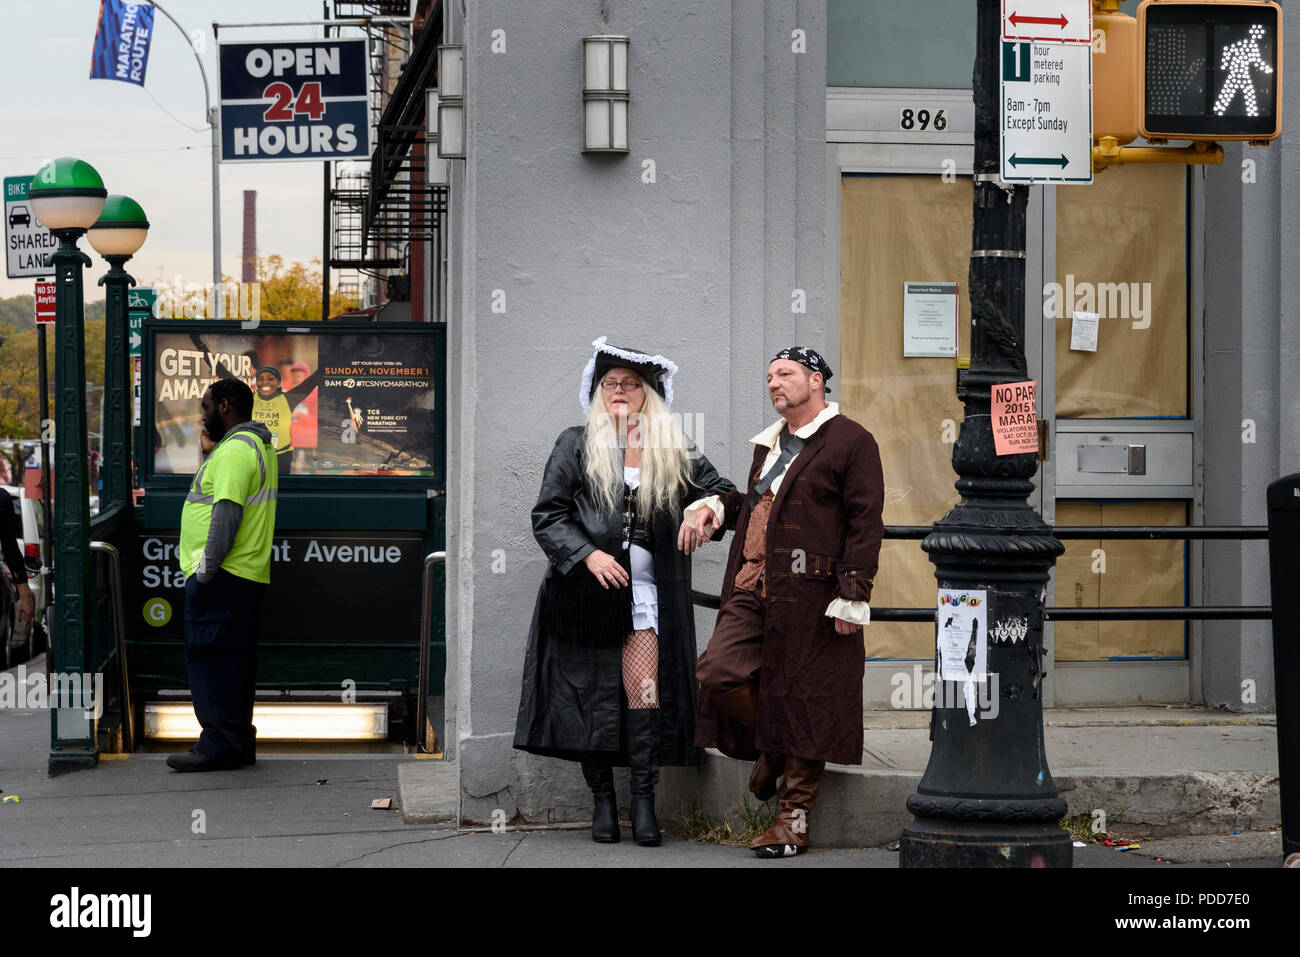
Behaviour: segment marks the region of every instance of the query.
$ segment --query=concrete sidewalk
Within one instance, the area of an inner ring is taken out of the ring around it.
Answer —
[[[87,867],[463,866],[770,867],[743,848],[668,838],[660,849],[638,848],[626,840],[613,846],[592,843],[585,822],[574,826],[456,828],[457,782],[454,764],[402,755],[260,755],[256,766],[232,772],[177,774],[166,767],[163,754],[139,754],[103,760],[97,769],[48,778],[49,711],[0,710],[0,796],[18,796],[19,803],[0,804],[0,867],[48,866]],[[1107,814],[1110,832],[1129,838],[1147,837],[1132,808],[1155,818],[1160,799],[1171,801],[1164,818],[1206,831],[1221,823],[1216,833],[1147,842],[1129,853],[1094,845],[1075,849],[1075,867],[1279,866],[1280,831],[1251,832],[1251,823],[1277,824],[1275,731],[1260,717],[1227,716],[1230,724],[1141,724],[1150,716],[1145,708],[1121,726],[1085,727],[1082,716],[1049,715],[1047,753],[1074,811],[1128,798],[1128,811]],[[927,731],[916,727],[879,727],[868,732],[869,767],[832,769],[817,811],[814,851],[779,867],[897,867],[898,854],[886,848],[909,820],[903,805],[928,757]],[[677,811],[696,802],[725,811],[743,795],[747,766],[716,756],[702,769],[666,769],[659,790],[660,821],[669,829]],[[1200,781],[1204,790],[1173,797],[1174,781]],[[1246,795],[1254,787],[1255,798],[1234,808],[1224,794]],[[880,723],[907,724],[919,716],[893,714]],[[391,810],[371,810],[373,798],[393,798]],[[1168,720],[1211,720],[1171,714]],[[1211,800],[1197,813],[1195,798]]]

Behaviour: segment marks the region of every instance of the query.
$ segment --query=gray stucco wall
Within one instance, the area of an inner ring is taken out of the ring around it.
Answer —
[[[498,809],[509,819],[556,820],[584,815],[591,804],[576,764],[527,756],[511,749],[527,629],[545,558],[532,538],[529,518],[544,463],[560,430],[579,421],[578,382],[596,336],[671,356],[680,366],[674,406],[709,458],[727,475],[741,475],[749,463],[748,439],[772,416],[761,387],[767,360],[778,347],[798,340],[817,346],[823,337],[825,0],[749,2],[535,0],[526,4],[482,0],[448,7],[447,41],[467,44],[467,161],[453,164],[449,236],[448,589],[448,744],[459,764],[463,821],[490,821]],[[630,155],[585,157],[580,151],[581,36],[623,33],[630,37]],[[697,560],[698,587],[717,591],[723,552],[716,548]],[[792,289],[805,290],[807,313],[792,314]],[[806,31],[806,53],[791,52],[791,32]],[[490,52],[496,29],[504,29],[505,53]],[[653,159],[656,182],[643,183],[643,161]],[[502,293],[506,311],[492,311]]]
[[[1265,491],[1269,482],[1300,469],[1300,271],[1296,267],[1300,233],[1300,105],[1293,94],[1284,100],[1283,135],[1267,147],[1227,144],[1223,166],[1206,173],[1206,371],[1205,480],[1206,524],[1266,524]],[[1271,622],[1210,622],[1206,623],[1202,686],[1206,704],[1237,710],[1275,709]],[[1263,605],[1271,603],[1267,543],[1207,543],[1204,574],[1207,604]],[[1300,41],[1293,30],[1285,36],[1284,64],[1300,64]],[[1243,701],[1243,681],[1254,681],[1256,702]],[[1254,162],[1254,183],[1246,182],[1245,160]],[[1246,441],[1252,422],[1254,442]]]

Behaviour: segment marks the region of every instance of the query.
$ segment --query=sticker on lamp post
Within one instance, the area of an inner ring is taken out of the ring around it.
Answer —
[[[998,456],[1038,452],[1038,441],[1036,407],[1036,383],[1031,380],[992,386],[991,394],[991,419],[996,452]]]

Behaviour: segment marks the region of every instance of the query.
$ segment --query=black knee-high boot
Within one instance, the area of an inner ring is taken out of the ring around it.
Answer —
[[[662,840],[655,814],[654,793],[659,774],[659,729],[660,709],[631,709],[625,712],[627,719],[628,756],[631,775],[631,817],[634,842],[641,846],[658,846]]]
[[[618,843],[621,837],[617,814],[616,794],[613,781],[612,767],[607,760],[600,758],[585,758],[580,762],[584,777],[593,794],[594,804],[592,827],[592,840],[601,843]]]

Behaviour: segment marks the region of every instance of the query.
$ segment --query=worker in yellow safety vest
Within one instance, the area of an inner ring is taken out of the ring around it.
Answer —
[[[167,764],[180,772],[233,769],[255,763],[256,728],[252,724],[260,608],[269,580],[279,480],[271,431],[253,418],[253,392],[242,380],[223,377],[209,387],[201,399],[203,426],[208,439],[216,443],[195,475],[182,510],[178,558],[185,581],[185,662],[195,712],[203,731],[190,752],[169,756]]]

